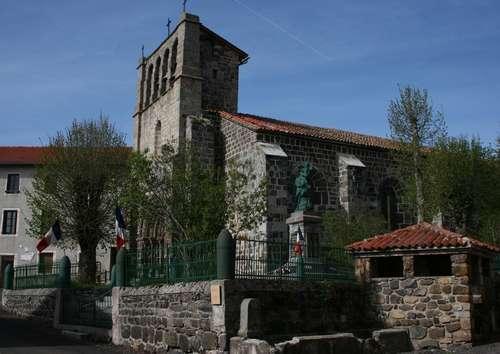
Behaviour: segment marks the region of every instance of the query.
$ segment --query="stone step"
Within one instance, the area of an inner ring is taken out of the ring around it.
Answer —
[[[88,339],[90,335],[87,333],[77,331],[67,330],[62,330],[61,333],[66,336],[76,339],[80,340],[84,340]]]

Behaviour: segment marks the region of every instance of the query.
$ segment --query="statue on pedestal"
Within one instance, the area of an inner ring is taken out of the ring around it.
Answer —
[[[296,204],[295,211],[304,211],[308,210],[312,208],[312,204],[310,196],[310,192],[311,186],[309,182],[309,177],[312,170],[312,166],[310,162],[305,162],[300,170],[298,175],[295,180],[295,198]]]

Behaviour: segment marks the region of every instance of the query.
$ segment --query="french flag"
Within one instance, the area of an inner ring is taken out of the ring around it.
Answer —
[[[118,206],[115,210],[115,223],[116,241],[116,245],[117,249],[119,249],[124,246],[125,242],[125,234],[126,226],[121,210]]]
[[[303,247],[302,246],[305,240],[301,230],[299,226],[297,234],[296,243],[294,244],[293,251],[294,251],[296,255],[302,255],[303,251]]]
[[[62,235],[60,227],[59,221],[56,221],[51,227],[41,240],[38,243],[36,247],[39,253],[43,251],[45,249],[50,245],[55,243],[61,239]]]

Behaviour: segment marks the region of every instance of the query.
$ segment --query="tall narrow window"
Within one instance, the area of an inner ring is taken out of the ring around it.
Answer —
[[[151,90],[153,71],[153,66],[151,63],[148,68],[147,78],[146,83],[145,104],[145,106],[149,105],[151,97]]]
[[[168,71],[169,53],[169,49],[166,49],[164,53],[162,67],[162,71],[161,76],[162,74],[161,81],[161,91],[162,93],[166,91],[167,87],[168,75]]]
[[[170,84],[172,87],[175,76],[175,72],[177,67],[177,54],[178,42],[177,38],[174,42],[172,49],[171,61],[170,72]]]
[[[161,151],[161,123],[159,120],[156,124],[155,128],[154,145],[154,152],[155,154],[159,154]]]
[[[158,57],[155,64],[154,73],[154,78],[153,95],[153,99],[156,99],[158,96],[160,81],[161,60],[161,57]]]
[[[17,210],[4,210],[3,212],[2,225],[2,234],[7,235],[15,235],[17,232],[17,214],[18,214]]]
[[[20,175],[18,174],[8,174],[7,178],[7,182],[6,193],[19,193],[19,187]]]

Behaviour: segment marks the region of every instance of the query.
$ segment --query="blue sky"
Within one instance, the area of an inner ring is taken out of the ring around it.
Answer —
[[[251,59],[240,71],[239,111],[289,120],[383,136],[388,136],[386,110],[389,101],[398,95],[397,84],[409,84],[428,89],[435,106],[444,112],[451,135],[477,134],[486,142],[493,142],[500,131],[500,0],[349,1],[317,0],[300,1],[280,0],[189,0],[188,11],[199,15],[203,23],[250,54]],[[2,0],[0,12],[0,145],[39,145],[76,118],[94,118],[104,111],[131,140],[133,108],[135,103],[136,67],[143,43],[148,53],[165,37],[167,18],[178,21],[182,0],[152,0],[134,1],[112,0]]]

